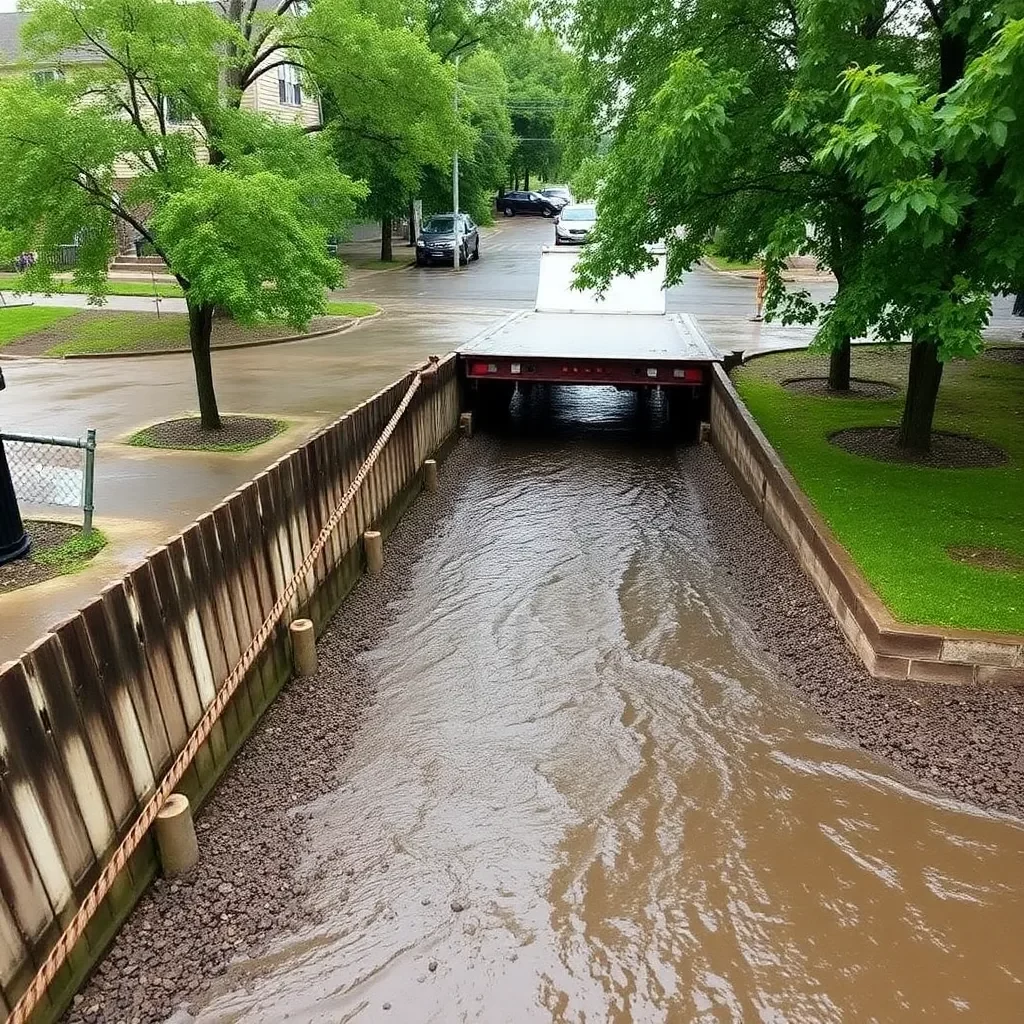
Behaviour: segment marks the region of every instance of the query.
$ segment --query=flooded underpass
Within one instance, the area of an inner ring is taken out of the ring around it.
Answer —
[[[1018,824],[925,788],[839,736],[779,675],[773,656],[764,653],[716,549],[705,495],[708,448],[674,449],[658,431],[658,403],[645,406],[628,393],[579,390],[536,394],[499,437],[465,442],[441,476],[448,497],[438,520],[393,579],[378,642],[353,659],[352,671],[372,681],[377,696],[346,756],[338,753],[329,790],[300,811],[310,838],[300,867],[316,922],[232,967],[196,1013],[201,1021],[786,1021],[1020,1020],[1024,996],[1024,944],[1021,933],[1024,833]],[[322,660],[347,658],[344,624],[324,637]]]

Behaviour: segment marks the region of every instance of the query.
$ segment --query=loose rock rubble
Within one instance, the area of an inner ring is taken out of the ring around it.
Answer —
[[[1014,689],[976,688],[878,682],[869,676],[848,646],[826,605],[786,549],[742,496],[732,478],[709,446],[703,446],[685,455],[694,483],[706,508],[723,580],[746,609],[759,643],[778,660],[780,675],[806,696],[819,712],[847,736],[922,781],[983,807],[1024,817],[1024,692]]]

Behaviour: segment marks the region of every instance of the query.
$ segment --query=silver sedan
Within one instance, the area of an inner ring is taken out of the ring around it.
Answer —
[[[574,244],[580,244],[588,241],[589,237],[595,226],[597,217],[595,205],[591,204],[573,204],[565,207],[556,218],[555,225],[555,245]]]

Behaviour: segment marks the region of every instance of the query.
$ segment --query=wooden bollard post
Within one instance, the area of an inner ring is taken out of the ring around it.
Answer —
[[[294,620],[289,627],[292,645],[294,676],[299,677],[307,677],[315,674],[317,670],[317,656],[314,627],[311,620],[303,618]]]
[[[472,412],[465,412],[460,415],[459,425],[461,433],[468,438],[473,436],[473,416]]]
[[[197,839],[188,798],[182,794],[172,793],[157,813],[154,828],[159,855],[164,875],[170,877],[181,875],[192,869],[199,860],[199,852]]]
[[[382,537],[380,531],[366,531],[363,536],[364,548],[368,572],[372,575],[378,575],[383,569],[383,554]]]
[[[424,464],[424,485],[426,490],[430,493],[436,493],[439,487],[438,472],[438,466],[436,460],[432,459],[427,459]]]

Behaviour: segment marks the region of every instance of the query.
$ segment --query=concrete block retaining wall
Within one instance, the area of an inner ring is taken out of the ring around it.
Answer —
[[[904,624],[896,621],[794,479],[747,410],[724,370],[715,366],[711,400],[711,439],[716,449],[773,532],[785,543],[826,601],[852,647],[870,673],[879,678],[953,684],[1024,685],[1024,636]]]
[[[414,379],[412,371],[286,455],[148,558],[83,609],[36,642],[19,661],[0,666],[0,1019],[7,1015],[163,776],[307,552]],[[423,462],[456,436],[460,397],[453,355],[429,374],[288,613],[199,752],[179,789],[200,804],[291,672],[287,622],[302,615],[322,626],[363,571],[362,532],[373,527],[388,532],[419,489]],[[157,870],[156,850],[147,838],[103,905],[34,1019],[49,1021],[58,1017]]]

